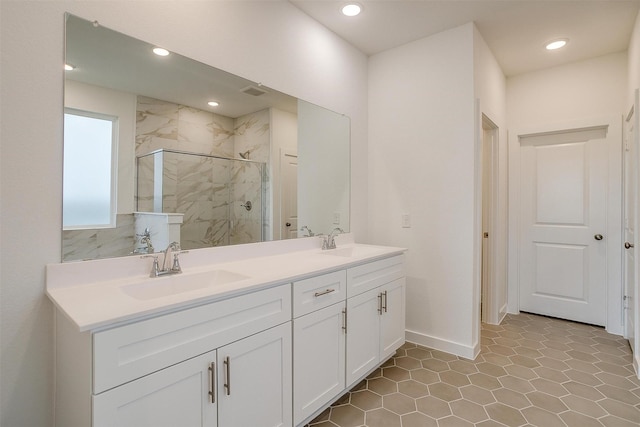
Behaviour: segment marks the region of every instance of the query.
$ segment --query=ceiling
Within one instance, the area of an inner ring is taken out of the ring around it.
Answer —
[[[145,42],[69,14],[66,20],[66,38],[65,61],[77,68],[64,74],[66,79],[150,97],[216,113],[228,117],[235,118],[271,107],[297,114],[297,99],[277,91],[178,54],[174,53],[166,57],[159,57],[151,53],[154,46]],[[246,88],[256,88],[260,94],[256,96],[247,93]],[[208,107],[207,102],[212,100],[220,102],[219,107]]]
[[[528,72],[626,50],[640,6],[640,0],[411,0],[355,0],[363,6],[363,13],[351,18],[342,15],[340,9],[347,0],[288,0],[294,5],[366,54],[372,55],[473,21],[492,51],[507,77]],[[551,52],[544,49],[545,42],[558,37],[569,38],[569,43],[565,48]]]

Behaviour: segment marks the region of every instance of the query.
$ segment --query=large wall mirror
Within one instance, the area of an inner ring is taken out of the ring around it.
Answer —
[[[153,50],[158,47],[103,27],[98,23],[67,14],[66,23],[63,225],[63,261],[81,260],[141,254],[164,250],[170,242],[178,241],[184,250],[292,238],[330,232],[337,227],[349,231],[350,183],[350,123],[347,117],[172,52]]]

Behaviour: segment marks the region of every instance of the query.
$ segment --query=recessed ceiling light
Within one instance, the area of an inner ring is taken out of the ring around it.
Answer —
[[[159,56],[167,56],[171,53],[169,51],[163,48],[159,47],[155,47],[154,49],[153,47],[153,53]]]
[[[361,5],[357,3],[349,3],[342,7],[342,13],[346,16],[353,17],[351,16],[356,16],[361,13],[362,9]]]
[[[209,100],[208,105],[212,107],[216,107],[219,106],[219,103],[215,101],[210,101]]]
[[[568,39],[558,39],[547,43],[544,47],[548,50],[554,50],[559,49],[563,47],[568,43]]]
[[[71,71],[75,69],[76,67],[71,64],[67,64],[65,63],[64,67],[65,71]]]

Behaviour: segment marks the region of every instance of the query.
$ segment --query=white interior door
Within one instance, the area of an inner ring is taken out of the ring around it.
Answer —
[[[624,333],[633,351],[637,353],[636,344],[636,313],[637,277],[636,267],[637,263],[634,247],[637,243],[635,230],[637,229],[638,220],[637,216],[638,204],[638,119],[636,111],[638,107],[638,89],[635,93],[635,103],[626,119],[625,125],[624,148],[624,239],[625,243],[624,264]]]
[[[297,199],[297,171],[298,159],[296,153],[288,152],[281,152],[281,198],[282,214],[281,235],[283,239],[287,239],[296,238],[298,234]]]
[[[606,325],[607,278],[606,274],[607,248],[608,147],[607,136],[608,126],[603,126],[524,135],[520,135],[521,153],[521,183],[519,281],[520,285],[519,300],[520,310],[598,325]]]

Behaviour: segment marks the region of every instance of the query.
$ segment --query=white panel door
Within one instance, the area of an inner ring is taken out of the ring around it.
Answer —
[[[104,392],[93,397],[93,427],[176,427],[212,427],[217,426],[215,396],[209,395],[210,391],[216,392],[209,369],[216,360],[216,352],[212,351]]]
[[[380,288],[375,288],[359,295],[347,299],[347,338],[346,381],[347,388],[365,375],[379,363],[380,333],[380,318],[382,309]]]
[[[344,301],[294,319],[293,327],[294,343],[294,426],[299,424],[344,390],[345,386],[345,305]]]
[[[521,136],[521,217],[520,266],[520,310],[598,325],[606,325],[606,253],[608,160],[607,139],[607,126]]]
[[[635,231],[638,223],[637,213],[638,201],[638,122],[637,110],[638,106],[638,90],[635,90],[635,103],[626,119],[625,125],[624,148],[624,230],[625,252],[623,256],[624,262],[624,336],[629,340],[631,349],[636,353],[636,316],[637,316],[635,299],[638,279],[636,269],[637,263],[634,246],[637,244]]]
[[[296,153],[282,152],[280,161],[281,175],[281,204],[282,216],[281,233],[282,239],[289,239],[298,237],[297,190],[297,183],[298,179],[297,174],[298,159]]]
[[[380,360],[384,360],[393,355],[399,347],[403,345],[405,341],[405,278],[401,278],[381,287],[382,296],[383,312],[381,317],[380,336]]]
[[[287,427],[292,425],[292,371],[291,322],[283,324],[218,349],[218,422],[220,426],[245,427]]]

